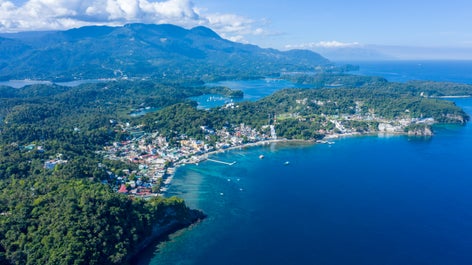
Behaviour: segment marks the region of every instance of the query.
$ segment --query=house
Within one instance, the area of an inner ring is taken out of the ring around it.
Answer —
[[[44,166],[45,169],[53,170],[54,169],[56,165],[60,164],[64,164],[67,163],[67,160],[55,159],[51,160],[45,161]]]
[[[124,193],[122,194],[127,193],[128,193],[128,192],[127,188],[125,184],[122,184],[119,189],[118,192],[119,193]]]

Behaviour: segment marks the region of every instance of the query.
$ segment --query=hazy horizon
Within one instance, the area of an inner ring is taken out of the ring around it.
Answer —
[[[328,58],[337,53],[370,60],[369,56],[376,55],[375,59],[472,59],[472,34],[468,28],[472,3],[464,0],[452,0],[445,3],[431,2],[426,5],[418,0],[408,1],[404,0],[380,3],[369,0],[352,2],[344,0],[327,1],[312,1],[304,0],[294,1],[282,0],[275,3],[264,0],[255,2],[244,0],[233,2],[210,0],[169,0],[165,1],[145,0],[85,0],[60,0],[56,1],[40,0],[0,0],[0,33],[47,30],[64,30],[89,25],[104,25],[117,26],[135,22],[157,24],[168,23],[190,28],[196,26],[205,26],[212,29],[224,38],[234,41],[283,50],[301,48],[327,54]]]

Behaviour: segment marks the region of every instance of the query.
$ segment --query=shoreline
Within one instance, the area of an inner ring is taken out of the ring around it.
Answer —
[[[293,143],[297,142],[302,143],[316,143],[316,140],[312,139],[311,140],[291,139],[272,139],[268,140],[265,140],[238,145],[222,149],[214,150],[203,154],[191,156],[190,158],[195,158],[191,162],[187,161],[188,162],[179,162],[173,167],[177,168],[177,167],[189,164],[197,164],[204,161],[208,159],[209,156],[226,152],[238,149],[242,149],[260,146],[268,145],[274,143]]]
[[[158,225],[154,226],[151,234],[140,242],[132,252],[128,254],[127,262],[132,265],[148,264],[152,257],[155,250],[155,247],[164,242],[169,240],[169,236],[177,232],[191,227],[203,221],[207,216],[203,212],[194,209],[190,209],[189,219],[182,221],[174,221],[170,223],[163,226]]]
[[[452,99],[465,98],[471,98],[472,96],[472,95],[458,95],[456,96],[431,96],[430,98],[448,99]]]
[[[165,180],[169,179],[171,180],[164,184],[170,185],[173,178],[178,167],[183,166],[189,164],[197,164],[204,161],[208,160],[209,156],[223,153],[238,149],[243,149],[261,146],[268,145],[275,143],[290,143],[313,144],[331,144],[333,143],[325,140],[336,139],[346,137],[356,136],[371,135],[375,135],[375,133],[368,132],[370,133],[353,133],[337,134],[327,135],[321,139],[310,139],[306,140],[302,139],[285,139],[287,138],[263,140],[256,142],[252,142],[221,149],[211,151],[198,155],[194,155],[188,158],[184,161],[179,161],[173,166],[167,169],[172,169],[170,174],[168,171],[168,176]]]
[[[243,149],[267,145],[275,143],[298,143],[311,145],[316,144],[335,144],[331,140],[344,138],[368,136],[408,136],[413,137],[422,135],[414,135],[407,132],[386,132],[377,131],[373,132],[354,132],[338,134],[330,134],[326,135],[321,139],[311,139],[307,140],[301,139],[288,139],[284,138],[280,139],[272,139],[238,145],[222,149],[215,150],[198,155],[194,155],[188,158],[183,161],[179,161],[171,167],[167,168],[167,177],[165,180],[165,185],[161,188],[161,192],[157,194],[160,196],[165,196],[169,186],[172,185],[172,181],[178,168],[189,164],[194,164],[198,165],[198,163],[203,162],[209,159],[209,156],[223,153],[238,149]]]

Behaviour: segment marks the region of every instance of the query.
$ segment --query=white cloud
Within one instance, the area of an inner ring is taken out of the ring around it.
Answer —
[[[241,35],[237,35],[235,36],[222,36],[225,38],[231,41],[236,42],[243,43],[247,44],[248,42],[245,38],[245,37]]]
[[[294,45],[286,45],[285,47],[288,49],[305,49],[324,48],[340,48],[355,47],[359,47],[363,46],[360,43],[356,42],[344,42],[336,41],[332,40],[334,41],[324,41],[307,43]]]
[[[10,0],[0,0],[0,32],[14,32],[36,30],[59,30],[90,25],[119,25],[138,22],[159,24],[164,23],[169,23],[187,27],[191,27],[199,25],[208,26],[223,36],[230,39],[244,42],[246,35],[263,35],[268,33],[259,24],[265,23],[233,14],[227,14],[209,13],[207,9],[195,7],[191,0],[29,0],[21,5],[16,5]]]
[[[253,20],[246,18],[233,14],[207,14],[206,18],[211,26],[217,30],[226,33],[235,33],[248,34],[251,30],[251,26],[254,22]]]
[[[2,13],[6,12],[10,12],[10,11],[15,9],[15,5],[11,2],[6,1],[2,1],[0,0],[0,10]]]
[[[266,35],[267,33],[265,29],[261,28],[256,28],[253,32],[254,35]]]
[[[359,46],[360,45],[358,42],[346,43],[341,42],[337,41],[322,41],[316,44],[318,47],[331,48],[349,47]]]

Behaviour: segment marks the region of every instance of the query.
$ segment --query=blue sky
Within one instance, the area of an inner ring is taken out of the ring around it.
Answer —
[[[356,1],[337,0],[323,1],[296,0],[292,1],[285,0],[271,1],[255,1],[241,0],[227,3],[215,0],[203,0],[197,2],[217,12],[229,11],[253,19],[267,20],[266,28],[273,33],[281,33],[273,40],[283,45],[327,41],[336,41],[349,43],[376,44],[380,45],[447,46],[472,46],[472,1],[464,0],[434,1],[403,0],[385,1],[360,0]]]
[[[0,0],[0,32],[9,32],[33,30],[64,29],[94,24],[120,25],[132,22],[157,23],[170,23],[180,25],[188,28],[199,25],[208,26],[224,37],[232,40],[280,49],[303,48],[318,50],[348,48],[385,50],[384,46],[401,54],[401,50],[391,47],[415,48],[416,54],[421,47],[427,48],[430,54],[422,56],[440,56],[433,51],[436,47],[446,58],[448,49],[459,58],[472,59],[472,0],[431,1],[415,0],[378,1],[368,0],[349,1],[345,0],[316,1],[300,0],[256,0],[159,0]]]

